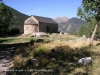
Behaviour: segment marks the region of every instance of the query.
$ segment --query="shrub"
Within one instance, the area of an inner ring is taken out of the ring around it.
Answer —
[[[35,40],[31,39],[30,41],[30,45],[34,45]]]
[[[10,37],[11,36],[15,35],[20,34],[20,30],[17,28],[12,28],[9,32]]]
[[[70,56],[71,56],[73,52],[71,48],[67,45],[65,46],[58,46],[51,50],[50,59],[52,57],[58,59],[58,60],[63,59],[70,58]]]
[[[40,57],[38,60],[38,66],[41,67],[46,67],[49,61],[48,62],[48,58],[47,60],[44,56],[44,58]]]
[[[21,67],[25,65],[25,59],[22,59],[24,58],[20,55],[16,55],[14,58],[14,67]]]
[[[30,53],[31,56],[36,57],[41,55],[45,53],[47,52],[45,51],[49,50],[45,47],[39,46],[39,47],[34,50],[34,51]]]

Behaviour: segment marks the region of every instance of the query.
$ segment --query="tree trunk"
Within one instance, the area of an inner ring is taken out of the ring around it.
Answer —
[[[89,46],[92,46],[93,44],[94,35],[95,35],[98,25],[98,23],[97,23],[93,32],[91,37]]]

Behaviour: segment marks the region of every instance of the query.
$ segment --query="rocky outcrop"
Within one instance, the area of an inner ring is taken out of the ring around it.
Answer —
[[[13,62],[13,57],[12,59],[13,55],[14,49],[13,47],[11,48],[7,48],[6,50],[2,51],[0,51],[0,75],[7,75],[10,71],[10,69],[12,69],[14,65]]]

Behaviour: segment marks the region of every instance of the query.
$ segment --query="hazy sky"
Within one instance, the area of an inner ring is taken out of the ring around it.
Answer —
[[[9,6],[17,10],[22,13],[26,14],[30,16],[30,15],[34,15],[48,17],[54,18],[60,16],[65,16],[69,18],[73,17],[77,17],[76,13],[77,15],[77,9],[81,4],[82,0],[3,0],[3,4],[4,3]]]

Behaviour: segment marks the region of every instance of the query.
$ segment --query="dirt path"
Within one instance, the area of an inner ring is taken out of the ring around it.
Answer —
[[[12,69],[14,65],[13,62],[13,57],[12,59],[13,56],[14,48],[7,48],[6,50],[2,51],[0,51],[0,75],[7,75],[8,72]]]

